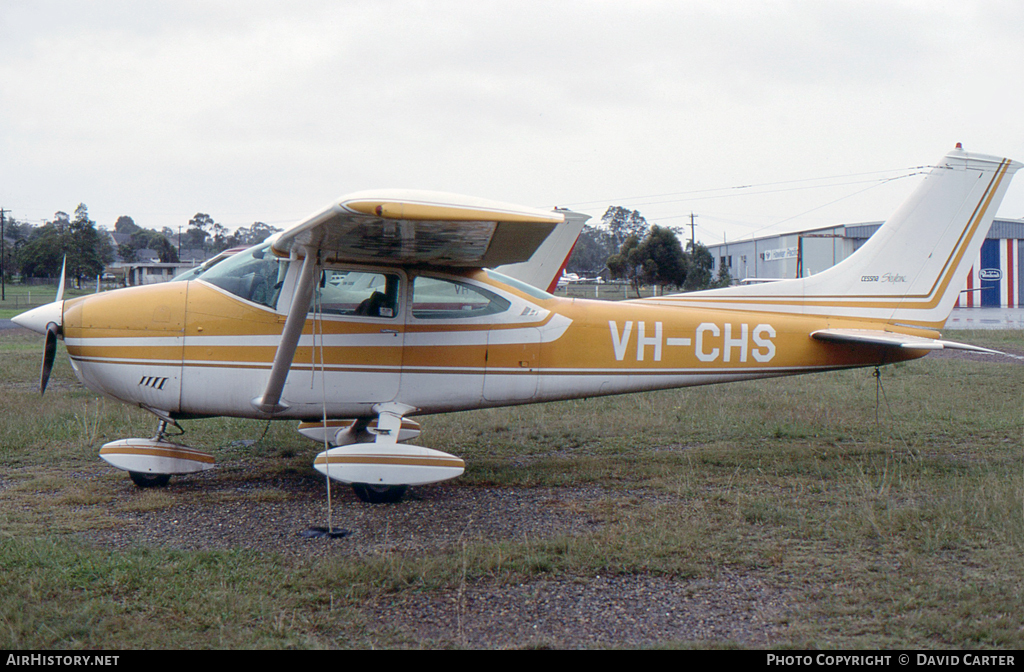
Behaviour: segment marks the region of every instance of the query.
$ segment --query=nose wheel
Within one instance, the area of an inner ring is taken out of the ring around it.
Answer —
[[[127,471],[134,484],[140,488],[166,487],[172,474],[190,474],[213,468],[215,464],[214,456],[168,440],[166,434],[169,422],[161,417],[156,436],[149,438],[137,438],[125,439],[105,444],[100,451],[100,457],[112,466]],[[171,420],[179,431],[179,436],[184,433],[180,426]]]

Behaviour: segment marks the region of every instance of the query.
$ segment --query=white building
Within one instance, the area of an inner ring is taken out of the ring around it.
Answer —
[[[859,224],[838,226],[707,246],[714,259],[714,274],[718,273],[724,263],[735,281],[760,281],[801,277],[820,272],[843,260],[855,251],[882,225],[881,221]],[[958,305],[965,307],[983,306],[1024,307],[1021,297],[1024,292],[1024,274],[1020,270],[1024,262],[1024,220],[997,219],[993,223],[970,274]]]

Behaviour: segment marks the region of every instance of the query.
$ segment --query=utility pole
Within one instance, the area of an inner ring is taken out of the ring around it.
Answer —
[[[0,301],[5,301],[5,281],[4,277],[5,273],[5,266],[4,262],[5,254],[5,210],[0,207]]]
[[[690,215],[691,223],[691,250],[695,252],[695,226],[694,222],[696,215],[691,211]]]

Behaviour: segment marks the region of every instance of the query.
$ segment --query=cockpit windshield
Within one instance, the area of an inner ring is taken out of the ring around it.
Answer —
[[[243,299],[275,309],[287,269],[287,259],[279,259],[270,252],[270,242],[243,251],[226,259],[199,275],[198,279],[219,287]]]
[[[191,280],[196,278],[217,264],[245,249],[245,247],[238,247],[225,250],[200,265],[182,272],[171,280],[174,282]]]

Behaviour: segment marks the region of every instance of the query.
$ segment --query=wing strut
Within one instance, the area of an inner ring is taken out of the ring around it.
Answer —
[[[258,410],[269,415],[278,414],[289,407],[286,403],[281,402],[281,396],[308,313],[313,295],[315,270],[318,263],[318,256],[313,250],[307,251],[282,333],[281,340],[276,352],[266,389],[261,397],[254,398],[250,403]]]

